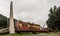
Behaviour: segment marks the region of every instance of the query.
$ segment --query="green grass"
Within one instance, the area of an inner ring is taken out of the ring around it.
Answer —
[[[14,34],[8,34],[6,35],[0,35],[1,36],[34,36],[32,35],[26,35]]]
[[[33,32],[19,32],[21,33],[11,34],[6,34],[0,35],[1,36],[24,36],[33,35],[35,35],[31,33]]]
[[[0,35],[1,36],[60,36],[60,33],[41,33],[37,34],[10,34]]]

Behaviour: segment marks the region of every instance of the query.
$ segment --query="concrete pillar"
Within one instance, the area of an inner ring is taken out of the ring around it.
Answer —
[[[14,20],[13,15],[13,2],[11,0],[10,7],[10,19],[9,24],[10,22],[9,27],[9,33],[11,34],[15,34],[14,23],[14,22],[13,18]]]

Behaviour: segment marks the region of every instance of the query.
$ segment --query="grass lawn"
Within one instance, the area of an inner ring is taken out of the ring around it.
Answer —
[[[60,36],[60,33],[41,33],[39,34],[24,34],[26,35],[18,34],[12,34],[0,35],[1,36]]]
[[[33,35],[25,35],[13,34],[8,34],[6,35],[0,35],[1,36],[35,36]]]

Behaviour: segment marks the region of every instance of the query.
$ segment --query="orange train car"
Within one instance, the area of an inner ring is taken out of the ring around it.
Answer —
[[[40,31],[40,25],[39,25],[32,23],[26,22],[28,23],[20,21],[16,23],[18,24],[14,25],[16,26],[16,31]]]
[[[23,31],[34,32],[41,32],[43,30],[39,29],[42,27],[40,25],[28,22],[24,22],[20,20],[20,21],[17,22],[15,26],[16,27],[16,31]],[[43,31],[48,32],[48,29],[44,28],[46,29]]]

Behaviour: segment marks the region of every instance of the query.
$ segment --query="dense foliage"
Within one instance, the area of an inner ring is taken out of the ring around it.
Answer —
[[[7,27],[7,18],[4,16],[0,14],[0,28]]]
[[[60,31],[60,7],[53,6],[55,7],[53,8],[51,7],[49,11],[50,12],[48,16],[49,16],[49,17],[46,23],[47,23],[49,29],[53,31]]]
[[[5,28],[9,26],[9,18],[6,17],[0,14],[0,29],[3,28]],[[16,23],[16,21],[18,20],[14,19],[14,23]]]

